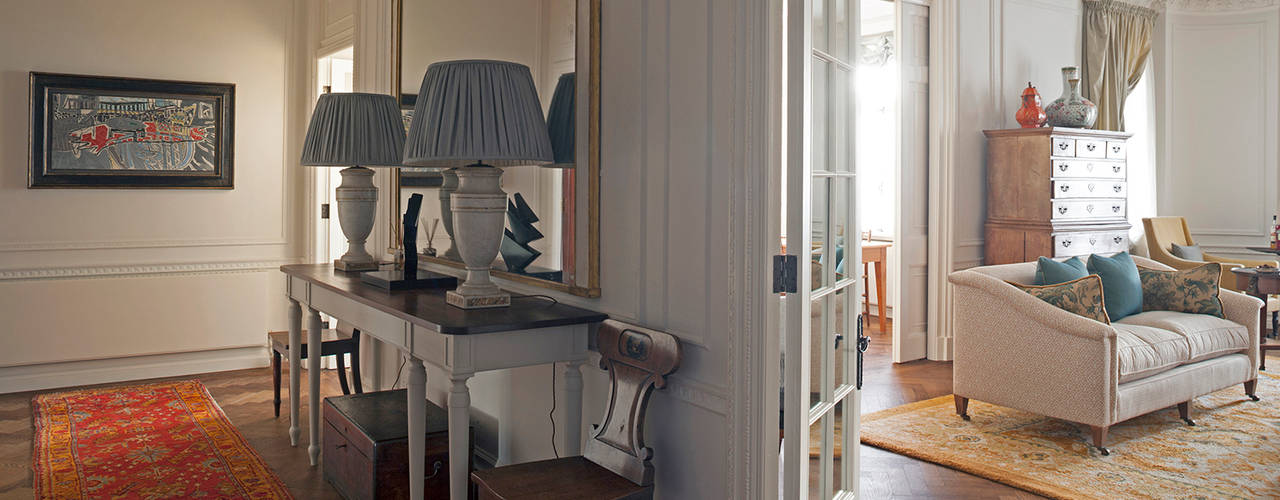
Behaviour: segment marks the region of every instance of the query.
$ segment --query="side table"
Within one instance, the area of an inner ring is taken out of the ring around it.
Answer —
[[[1250,295],[1261,300],[1266,303],[1268,294],[1280,294],[1280,273],[1264,272],[1259,272],[1257,268],[1251,268],[1246,267],[1231,270],[1236,276],[1238,288]],[[1262,327],[1265,323],[1267,310],[1265,306],[1261,309],[1259,326],[1260,332],[1260,370],[1265,370],[1266,355],[1269,350],[1280,350],[1280,343],[1272,342],[1261,334]]]

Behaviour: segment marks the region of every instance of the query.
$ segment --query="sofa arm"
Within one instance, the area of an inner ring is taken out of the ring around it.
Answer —
[[[1116,388],[1118,373],[1115,330],[1108,325],[1061,310],[996,278],[972,271],[961,271],[950,275],[950,282],[956,285],[953,327],[954,342],[953,387],[955,394],[977,400],[1089,425],[1110,425],[1115,414]]]
[[[1224,317],[1228,320],[1246,326],[1249,332],[1250,346],[1247,351],[1253,367],[1259,366],[1261,360],[1259,350],[1260,332],[1260,316],[1265,304],[1261,299],[1230,290],[1222,289],[1219,296],[1223,306]]]

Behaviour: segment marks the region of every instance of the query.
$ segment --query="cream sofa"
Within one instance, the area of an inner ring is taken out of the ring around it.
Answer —
[[[1104,454],[1109,454],[1104,445],[1109,426],[1134,417],[1176,405],[1190,426],[1189,405],[1192,398],[1243,383],[1245,394],[1254,400],[1259,360],[1259,311],[1264,303],[1253,297],[1223,289],[1220,295],[1226,317],[1152,310],[1118,320],[1109,325],[1062,310],[1004,282],[1031,284],[1037,263],[1025,263],[980,267],[952,273],[949,278],[955,287],[954,352],[954,394],[957,413],[967,420],[969,398],[1091,426],[1093,443]],[[1167,270],[1171,267],[1135,255],[1138,266]]]

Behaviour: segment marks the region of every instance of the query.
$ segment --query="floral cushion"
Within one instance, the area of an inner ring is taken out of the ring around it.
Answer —
[[[1138,268],[1143,290],[1143,311],[1170,311],[1212,315],[1221,318],[1225,317],[1219,294],[1219,282],[1221,275],[1221,265],[1217,263],[1208,263],[1191,269],[1167,271],[1143,268]]]
[[[1054,306],[1072,313],[1110,325],[1110,320],[1106,311],[1101,278],[1096,273],[1064,283],[1049,285],[1027,285],[1011,282],[1010,284]]]

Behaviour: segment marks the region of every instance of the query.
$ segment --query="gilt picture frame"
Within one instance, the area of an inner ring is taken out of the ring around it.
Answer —
[[[227,84],[30,72],[30,122],[29,188],[114,188],[233,189],[235,84]]]

